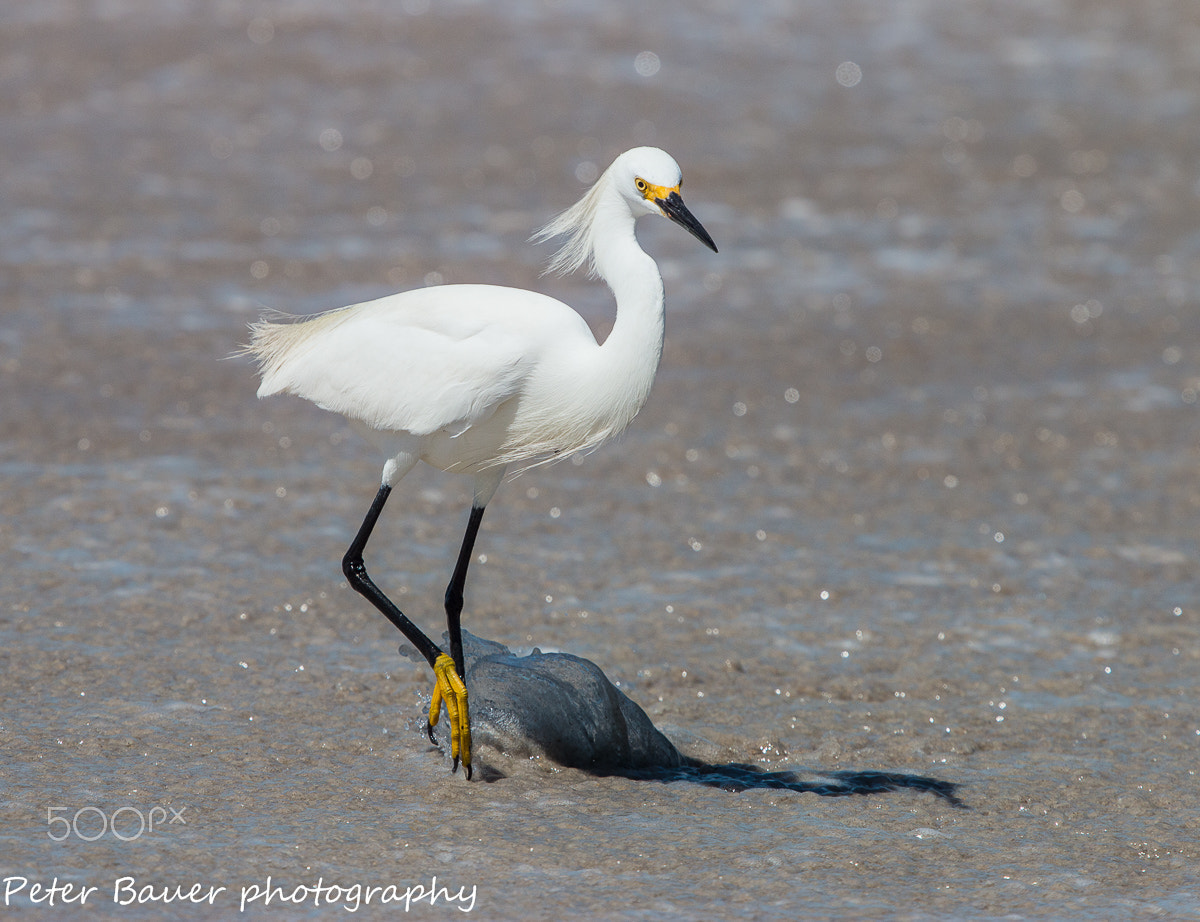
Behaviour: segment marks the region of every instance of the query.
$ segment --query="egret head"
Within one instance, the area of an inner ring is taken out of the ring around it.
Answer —
[[[682,178],[680,168],[674,159],[664,151],[650,147],[640,147],[628,151],[617,158],[612,168],[618,187],[636,213],[660,214],[679,224],[716,253],[717,248],[711,237],[685,205],[680,193]]]
[[[685,206],[680,195],[681,171],[672,156],[657,148],[641,147],[627,151],[619,156],[581,200],[540,229],[531,239],[540,241],[564,234],[568,239],[552,259],[546,271],[561,275],[588,265],[591,274],[596,275],[595,258],[596,235],[604,214],[610,219],[616,216],[613,206],[624,202],[629,209],[624,219],[650,214],[662,215],[681,225],[715,252],[717,248],[709,235]]]

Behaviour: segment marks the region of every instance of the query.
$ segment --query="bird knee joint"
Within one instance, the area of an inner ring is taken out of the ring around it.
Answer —
[[[361,557],[350,553],[344,556],[342,563],[342,569],[345,576],[351,585],[361,584],[366,577],[366,572],[365,565]]]

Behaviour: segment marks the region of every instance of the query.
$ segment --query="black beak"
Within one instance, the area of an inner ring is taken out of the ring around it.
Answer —
[[[667,217],[684,228],[713,251],[717,253],[717,248],[711,237],[700,223],[687,208],[678,192],[671,192],[666,199],[655,199],[656,203]]]

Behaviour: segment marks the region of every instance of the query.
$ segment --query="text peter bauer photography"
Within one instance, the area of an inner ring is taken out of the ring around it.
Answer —
[[[104,886],[62,881],[56,876],[49,880],[33,880],[25,876],[11,875],[2,879],[4,907],[32,906],[48,907],[113,905],[123,907],[193,904],[230,907],[236,905],[239,912],[269,906],[296,906],[340,908],[350,913],[367,906],[382,906],[406,912],[417,906],[438,907],[468,913],[475,909],[476,885],[454,887],[439,883],[435,875],[427,883],[401,884],[327,883],[323,877],[307,883],[279,882],[268,876],[259,882],[226,886],[208,882],[173,883],[149,882],[130,876],[118,876]]]

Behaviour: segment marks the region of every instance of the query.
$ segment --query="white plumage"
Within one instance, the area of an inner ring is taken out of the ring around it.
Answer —
[[[577,312],[555,299],[527,290],[481,285],[448,285],[405,292],[303,319],[264,320],[252,325],[248,352],[259,362],[262,380],[258,396],[293,393],[388,436],[390,456],[384,468],[380,493],[343,564],[350,582],[413,639],[414,626],[368,581],[360,554],[391,486],[421,459],[443,470],[475,475],[473,514],[446,600],[452,651],[459,676],[462,670],[459,612],[466,567],[478,522],[509,464],[527,464],[588,449],[623,430],[645,403],[661,356],[664,330],[662,281],[655,263],[640,247],[633,232],[637,217],[656,213],[676,221],[715,251],[715,244],[680,199],[681,172],[672,157],[655,148],[637,148],[620,155],[585,196],[536,235],[539,240],[565,234],[566,242],[551,262],[549,271],[568,272],[585,266],[609,285],[616,299],[617,317],[610,335],[600,345]],[[419,646],[433,664],[441,651],[423,636]],[[465,691],[460,702],[465,720]]]

